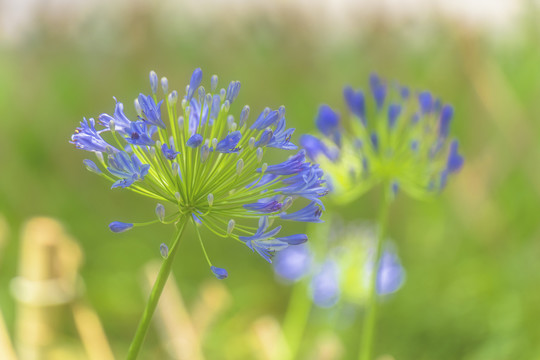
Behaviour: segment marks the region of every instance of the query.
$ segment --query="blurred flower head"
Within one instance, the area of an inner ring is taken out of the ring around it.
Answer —
[[[370,76],[370,96],[366,96],[362,90],[354,90],[350,87],[344,88],[344,98],[353,119],[345,123],[337,112],[327,105],[320,106],[315,122],[320,133],[320,136],[302,135],[300,143],[310,158],[319,163],[326,173],[328,185],[339,199],[345,202],[353,200],[378,183],[382,183],[389,187],[394,195],[400,190],[416,198],[420,198],[439,193],[446,186],[448,177],[462,167],[464,160],[459,153],[457,140],[449,138],[450,125],[454,112],[452,106],[443,103],[429,92],[411,92],[408,88],[393,84],[389,84],[375,75]]]
[[[277,254],[274,264],[274,270],[276,274],[287,282],[309,281],[310,297],[316,305],[322,307],[331,307],[342,299],[348,302],[357,303],[363,303],[366,299],[372,273],[374,266],[373,256],[376,244],[375,226],[365,224],[344,226],[333,224],[333,229],[330,233],[325,247],[315,247],[321,244],[305,244],[295,247],[290,247]],[[392,242],[386,240],[378,266],[376,282],[376,291],[379,296],[385,296],[393,293],[400,289],[405,280],[405,271],[397,254],[397,250]]]
[[[307,162],[305,150],[294,151],[298,148],[290,139],[294,130],[286,128],[285,107],[274,110],[264,108],[252,123],[248,122],[250,107],[245,105],[236,117],[230,111],[239,94],[240,82],[232,81],[226,88],[218,89],[218,76],[212,76],[208,90],[201,86],[203,75],[201,69],[195,69],[182,99],[176,90],[169,91],[169,81],[165,78],[161,79],[162,96],[160,92],[157,75],[153,70],[150,74],[151,95],[141,94],[134,100],[134,112],[126,115],[123,102],[117,101],[113,112],[100,114],[97,120],[84,118],[70,140],[76,147],[97,154],[97,163],[89,159],[83,160],[87,168],[112,182],[112,188],[124,188],[170,205],[173,211],[166,217],[164,205],[158,204],[156,209],[157,222],[172,223],[183,217],[190,217],[194,223],[204,226],[217,236],[237,240],[269,261],[276,252],[307,241],[307,235],[301,234],[284,236],[280,234],[281,226],[273,226],[274,219],[307,222],[319,222],[323,207],[320,198],[327,193],[319,166]],[[273,148],[296,152],[280,164],[269,164],[264,161],[266,153]],[[109,228],[115,232],[126,231],[139,224],[112,222]],[[219,278],[226,277],[226,272],[211,265],[212,272]],[[304,198],[304,204],[296,205],[297,200]],[[243,224],[243,220],[256,222]]]

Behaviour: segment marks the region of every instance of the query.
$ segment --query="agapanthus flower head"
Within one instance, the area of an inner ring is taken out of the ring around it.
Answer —
[[[299,142],[311,159],[319,163],[326,174],[329,188],[344,202],[351,201],[378,183],[382,183],[390,187],[394,195],[400,190],[414,197],[420,198],[439,193],[446,185],[449,175],[459,171],[465,159],[459,154],[457,140],[450,138],[449,129],[454,112],[452,106],[443,103],[429,92],[412,92],[408,88],[386,82],[373,74],[370,78],[370,97],[361,90],[354,90],[350,87],[344,88],[344,99],[351,115],[350,119],[345,119],[328,105],[322,105],[319,109],[315,122],[320,132],[319,136],[303,135]]]
[[[203,75],[201,69],[195,69],[182,100],[176,90],[169,91],[170,83],[165,77],[161,79],[162,96],[158,96],[158,76],[154,71],[150,73],[151,95],[139,94],[135,100],[133,114],[125,114],[123,102],[117,101],[112,115],[105,113],[98,116],[99,121],[83,119],[70,140],[78,148],[96,153],[98,161],[83,160],[88,169],[113,182],[112,188],[124,188],[159,201],[154,222],[171,223],[188,218],[197,226],[202,225],[217,236],[237,240],[269,261],[278,251],[307,241],[306,234],[281,235],[281,226],[274,225],[275,220],[320,222],[323,207],[320,198],[327,193],[320,168],[306,160],[305,150],[299,150],[291,140],[294,129],[286,129],[285,107],[274,110],[265,108],[251,125],[248,120],[250,106],[244,106],[236,118],[231,109],[239,94],[240,83],[234,80],[225,88],[217,89],[218,77],[212,75],[210,90],[202,87]],[[272,148],[294,151],[289,158],[279,164],[267,164],[263,157]],[[141,224],[114,221],[109,225],[113,232],[123,232]],[[226,270],[213,266],[206,255],[212,273],[221,280],[229,275]],[[168,203],[172,211],[166,216],[165,207]]]
[[[274,264],[274,271],[278,277],[288,282],[309,281],[310,295],[314,304],[320,307],[330,307],[342,300],[351,303],[362,303],[366,301],[372,273],[374,266],[373,256],[375,251],[376,241],[375,226],[368,223],[343,225],[336,222],[326,228],[331,230],[323,236],[327,239],[326,244],[314,243],[288,248],[277,254]],[[405,280],[405,271],[397,254],[396,246],[390,241],[386,241],[378,264],[375,288],[377,293],[381,297],[389,295],[401,288]]]

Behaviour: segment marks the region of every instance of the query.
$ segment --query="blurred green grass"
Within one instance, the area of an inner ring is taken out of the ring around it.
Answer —
[[[398,244],[408,275],[405,287],[384,305],[378,329],[376,349],[400,359],[539,359],[540,276],[537,259],[540,253],[540,170],[540,128],[538,117],[540,110],[540,33],[537,18],[532,14],[515,27],[517,36],[500,39],[437,18],[425,26],[424,34],[411,35],[399,26],[377,19],[368,20],[358,32],[334,42],[324,42],[304,29],[293,14],[283,14],[276,23],[263,15],[233,26],[226,22],[209,26],[189,22],[179,29],[160,23],[154,13],[131,13],[122,22],[101,24],[97,15],[75,36],[66,36],[56,25],[43,21],[18,44],[0,44],[0,159],[0,209],[12,227],[11,241],[2,255],[0,271],[0,305],[11,329],[14,321],[14,302],[7,292],[9,281],[17,272],[18,229],[31,216],[44,215],[59,218],[82,244],[86,260],[82,271],[90,302],[96,307],[114,347],[121,355],[127,348],[144,303],[138,275],[143,264],[159,256],[159,243],[168,241],[173,229],[159,225],[115,236],[106,229],[110,220],[143,221],[153,216],[154,203],[127,192],[109,190],[109,184],[85,170],[81,162],[86,155],[67,142],[82,116],[91,117],[114,110],[113,96],[129,105],[139,92],[148,92],[147,73],[152,69],[169,78],[170,88],[183,89],[194,67],[202,67],[207,81],[212,73],[220,75],[220,84],[240,79],[242,88],[235,111],[249,103],[254,114],[266,106],[287,105],[287,121],[298,130],[294,136],[313,130],[313,119],[319,104],[328,103],[346,113],[340,93],[344,84],[366,88],[368,74],[373,71],[414,88],[431,90],[457,109],[451,131],[460,139],[467,165],[438,200],[422,204],[401,197],[392,211],[390,233]],[[288,288],[275,282],[270,266],[241,245],[225,243],[208,235],[208,248],[216,264],[228,268],[230,276],[225,283],[235,301],[204,344],[208,358],[252,358],[244,343],[245,331],[258,316],[270,314],[281,320],[287,304]],[[200,283],[211,277],[192,234],[187,234],[173,271],[188,303],[195,301]],[[339,212],[347,220],[375,218],[378,197],[370,193],[360,201]],[[347,359],[355,356],[358,322],[335,328],[345,342]],[[307,333],[304,351],[325,325],[314,325]],[[160,345],[151,334],[145,346],[149,354]],[[314,317],[332,316],[321,311]]]

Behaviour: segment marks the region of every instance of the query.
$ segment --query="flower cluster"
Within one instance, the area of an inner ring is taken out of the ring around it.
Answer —
[[[244,106],[238,117],[228,113],[239,94],[240,82],[232,81],[226,89],[218,89],[217,75],[211,76],[209,92],[201,85],[203,72],[197,68],[193,73],[184,97],[180,99],[177,90],[170,91],[167,78],[160,79],[165,99],[158,99],[158,78],[155,72],[150,72],[151,95],[140,94],[134,101],[135,115],[130,119],[124,111],[124,103],[117,101],[113,114],[102,113],[97,120],[84,118],[70,140],[78,148],[97,154],[98,162],[83,160],[87,168],[113,182],[112,188],[124,188],[159,201],[172,204],[174,211],[166,217],[164,205],[159,204],[156,208],[157,222],[172,223],[188,216],[194,223],[205,227],[217,236],[234,239],[244,244],[270,262],[275,252],[307,241],[307,235],[301,234],[284,236],[280,234],[281,226],[271,228],[275,219],[309,222],[319,222],[323,207],[320,198],[327,193],[319,166],[306,161],[306,150],[300,150],[280,164],[270,165],[262,160],[269,149],[297,150],[297,146],[290,141],[294,129],[286,129],[285,107],[274,110],[265,108],[250,125],[247,120],[250,112],[249,106]],[[115,232],[126,231],[139,224],[117,222],[110,223],[110,229]],[[227,271],[215,267],[207,260],[217,278],[227,277]],[[300,197],[308,200],[304,207],[295,210],[292,203]],[[258,226],[248,223],[255,220]]]
[[[310,284],[310,294],[313,301],[319,307],[330,307],[334,305],[341,299],[351,302],[361,303],[366,300],[367,292],[375,262],[374,257],[376,242],[375,227],[367,225],[358,225],[338,226],[332,223],[333,227],[324,244],[324,248],[320,247],[323,242],[310,245],[306,244],[286,249],[278,254],[274,262],[274,271],[281,278],[290,282],[296,282],[308,277]],[[378,266],[375,288],[379,296],[384,296],[395,292],[403,285],[405,278],[405,272],[402,266],[394,245],[390,242],[386,242]]]
[[[378,183],[384,183],[395,194],[400,189],[412,196],[419,198],[438,193],[446,186],[449,175],[456,172],[462,167],[464,160],[458,152],[458,140],[449,139],[449,129],[453,114],[453,108],[449,105],[443,104],[429,92],[412,93],[408,88],[393,84],[388,84],[374,74],[370,78],[371,101],[366,105],[366,97],[362,91],[356,91],[349,87],[344,88],[344,99],[355,121],[343,123],[337,112],[327,105],[321,105],[316,120],[316,124],[322,136],[303,135],[300,140],[301,146],[306,150],[309,157],[320,164],[328,177],[328,185],[342,201],[351,201]]]
[[[373,258],[376,244],[376,234],[373,226],[365,225],[359,225],[337,226],[333,223],[333,229],[330,233],[323,249],[314,244],[310,246],[306,244],[289,248],[278,254],[274,262],[274,272],[281,278],[290,282],[295,282],[307,277],[310,283],[310,294],[313,301],[319,307],[330,307],[334,305],[341,299],[351,302],[361,303],[366,300],[367,292],[375,262]],[[386,242],[379,263],[375,287],[378,295],[383,296],[396,292],[403,284],[405,280],[405,271],[402,266],[394,246],[391,242]]]

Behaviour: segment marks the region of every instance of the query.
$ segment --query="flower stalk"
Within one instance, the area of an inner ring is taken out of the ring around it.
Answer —
[[[163,261],[159,272],[150,294],[149,298],[134,337],[128,351],[127,360],[135,360],[139,353],[146,334],[148,330],[152,317],[171,271],[172,264],[174,260],[182,234],[183,234],[188,218],[189,217],[185,216],[177,222],[177,228],[173,243],[169,250],[168,255]]]
[[[388,224],[388,218],[391,202],[390,186],[383,187],[381,206],[378,218],[378,229],[376,239],[376,243],[374,247],[373,262],[373,267],[370,275],[370,279],[368,285],[368,296],[366,304],[366,313],[363,322],[363,328],[361,334],[360,348],[359,355],[359,360],[369,360],[371,357],[375,335],[375,331],[377,316],[378,301],[377,286],[377,277],[380,264],[383,245],[387,230]]]

